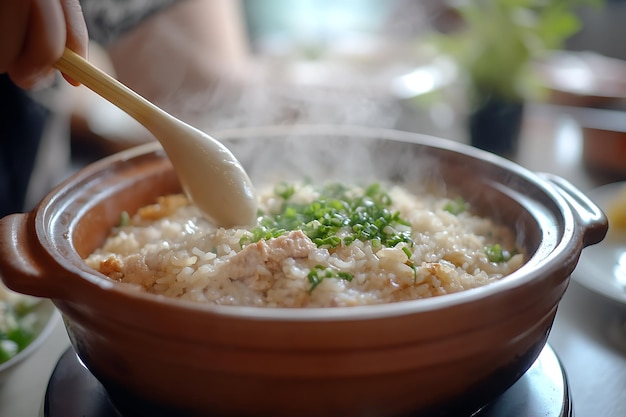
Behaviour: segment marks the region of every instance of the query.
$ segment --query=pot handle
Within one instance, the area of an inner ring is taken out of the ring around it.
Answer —
[[[46,260],[50,258],[40,249],[34,229],[30,225],[31,214],[16,213],[6,216],[0,220],[0,279],[13,291],[38,297],[51,298],[62,298],[62,291],[58,285],[54,285],[54,280],[45,277],[56,276],[53,269],[59,269]]]
[[[583,247],[589,246],[601,242],[604,238],[608,230],[608,219],[602,210],[582,192],[576,187],[568,181],[557,175],[546,173],[537,174],[543,179],[549,182],[555,189],[568,203],[572,208],[580,223],[584,228],[583,243]]]

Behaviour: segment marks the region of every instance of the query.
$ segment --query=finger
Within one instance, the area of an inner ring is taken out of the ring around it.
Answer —
[[[5,73],[17,58],[22,50],[28,28],[28,24],[31,2],[28,0],[21,1],[7,0],[0,0],[0,40],[0,73]]]
[[[63,10],[65,19],[67,36],[66,45],[67,47],[84,58],[87,58],[88,44],[88,33],[81,6],[79,0],[62,0],[61,3]]]
[[[52,71],[52,66],[61,57],[67,38],[64,14],[61,5],[58,1],[44,0],[33,0],[28,23],[29,27],[22,50],[14,63],[8,70],[9,75],[15,84],[26,89],[33,87],[37,82],[49,76]]]
[[[65,21],[67,37],[66,44],[67,47],[81,56],[87,59],[88,49],[88,33],[81,6],[80,5],[79,0],[61,0]],[[76,86],[81,84],[63,74],[64,77],[67,81]]]

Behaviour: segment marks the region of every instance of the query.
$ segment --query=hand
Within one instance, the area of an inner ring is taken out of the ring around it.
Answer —
[[[0,0],[0,73],[7,73],[13,82],[21,88],[31,89],[52,76],[54,63],[60,58],[66,46],[86,58],[88,43],[87,30],[80,5],[78,0]],[[75,85],[79,84],[69,79],[67,80]]]

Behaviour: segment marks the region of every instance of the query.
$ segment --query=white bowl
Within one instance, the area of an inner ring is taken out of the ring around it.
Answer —
[[[22,350],[6,362],[0,363],[0,384],[4,383],[9,377],[14,369],[22,362],[36,351],[50,335],[54,327],[60,318],[60,315],[51,301],[43,298],[33,309],[36,317],[35,330],[37,334],[33,340],[29,343],[27,347]]]

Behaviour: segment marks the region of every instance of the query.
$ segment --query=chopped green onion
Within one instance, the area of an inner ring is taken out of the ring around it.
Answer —
[[[485,248],[485,253],[489,261],[497,263],[509,261],[518,251],[509,251],[504,249],[498,244],[494,244]]]
[[[343,279],[341,280],[351,281],[354,277],[349,273],[341,271],[337,271],[331,268],[327,268],[321,265],[317,265],[308,273],[308,280],[311,285],[309,289],[310,294],[324,279],[330,278]]]
[[[7,339],[4,335],[0,334],[0,364],[7,361],[17,354],[19,350],[17,344],[12,341]]]
[[[19,351],[23,350],[34,338],[34,333],[31,329],[26,326],[22,325],[23,326],[10,329],[7,333],[7,339],[13,341],[17,346]]]
[[[469,209],[469,205],[463,198],[459,196],[453,200],[450,200],[443,208],[443,210],[455,215],[457,215]]]
[[[409,266],[413,271],[413,274],[414,284],[417,280],[417,268],[414,263],[411,259],[412,255],[413,255],[411,251],[405,246],[406,247],[402,247],[402,251],[404,252],[408,259],[405,265]]]
[[[355,195],[355,190],[339,183],[330,183],[319,189],[319,199],[308,204],[301,204],[290,201],[295,192],[295,186],[283,183],[275,188],[275,193],[285,200],[280,212],[275,214],[265,214],[260,217],[258,226],[242,237],[239,243],[242,245],[280,236],[290,231],[301,230],[319,247],[334,248],[342,244],[348,245],[356,240],[371,241],[373,245],[391,247],[402,242],[413,245],[411,233],[407,230],[408,222],[400,217],[399,213],[388,209],[392,202],[389,195],[382,191],[380,184],[374,183],[366,187],[361,194]]]
[[[288,183],[284,182],[277,185],[276,184],[275,191],[274,189],[276,195],[284,199],[284,200],[288,200],[295,192],[295,187]]]
[[[127,211],[122,211],[120,215],[119,226],[121,227],[128,226],[130,223],[130,217]]]
[[[0,293],[0,363],[5,362],[27,347],[34,339],[36,335],[33,319],[33,303],[20,300],[15,303],[10,303],[2,299]]]

